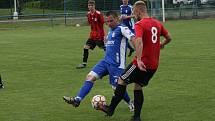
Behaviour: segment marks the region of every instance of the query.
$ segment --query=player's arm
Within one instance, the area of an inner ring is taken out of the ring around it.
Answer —
[[[164,38],[160,43],[161,50],[163,47],[164,49],[165,44],[166,45],[172,40],[171,37],[166,29],[162,26],[161,30],[161,34]]]
[[[89,11],[86,16],[87,16],[87,20],[89,25],[91,24],[90,17]]]
[[[136,37],[135,42],[136,51],[136,55],[138,60],[141,60],[142,52],[143,47],[142,38],[140,37]]]
[[[134,32],[133,34],[128,27],[121,27],[121,31],[122,35],[132,42],[132,45],[135,38]]]
[[[130,16],[124,15],[122,15],[119,17],[120,21],[121,21],[125,19],[128,19],[136,17],[133,15],[128,15]]]
[[[101,13],[100,12],[99,17],[100,23],[103,25],[105,23],[103,14]]]
[[[164,39],[160,42],[160,46],[162,50],[166,44],[167,44],[172,40],[169,34],[166,36],[164,36]]]
[[[136,50],[136,56],[137,60],[138,68],[143,71],[146,71],[146,67],[144,63],[141,58],[142,58],[143,43],[142,40],[143,42],[142,37],[143,33],[143,29],[140,24],[136,23],[135,26],[135,32],[136,36],[134,42],[135,42],[135,46],[134,46]]]
[[[128,19],[136,17],[133,15],[129,15],[131,16],[122,16],[121,19]]]
[[[136,56],[137,60],[138,68],[143,71],[146,71],[146,67],[141,59],[142,55],[142,51],[143,47],[142,37],[136,37],[135,42]]]

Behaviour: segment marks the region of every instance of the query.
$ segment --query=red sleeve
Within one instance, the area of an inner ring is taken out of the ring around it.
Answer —
[[[100,21],[103,26],[104,23],[104,19],[103,14],[100,14]]]
[[[161,36],[167,37],[166,36],[168,35],[168,31],[166,30],[162,24],[161,25]]]
[[[143,33],[143,28],[139,22],[135,24],[135,34],[136,38],[139,37],[141,37],[142,39]]]

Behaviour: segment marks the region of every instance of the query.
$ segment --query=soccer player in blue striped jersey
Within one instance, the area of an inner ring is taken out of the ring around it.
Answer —
[[[106,38],[106,51],[105,56],[99,63],[94,66],[87,76],[85,82],[78,93],[75,97],[70,97],[64,96],[63,98],[68,104],[72,104],[75,107],[79,107],[80,103],[88,93],[89,93],[93,86],[95,81],[107,75],[109,75],[109,82],[111,86],[112,86],[114,90],[117,85],[117,81],[120,75],[124,72],[126,61],[126,50],[128,42],[128,40],[134,40],[134,35],[127,26],[120,24],[119,23],[119,18],[116,12],[110,11],[106,13],[106,22],[110,29]],[[125,92],[124,99],[129,105],[130,110],[133,110],[133,103],[131,103],[130,97],[129,97],[127,92]]]
[[[134,34],[134,15],[132,15],[132,7],[129,3],[128,4],[129,0],[122,0],[122,4],[123,3],[120,7],[120,15],[121,13],[120,19],[124,25],[126,25]],[[129,54],[128,56],[130,57],[134,51],[134,50],[130,44],[128,42],[128,47],[130,51],[129,50]]]

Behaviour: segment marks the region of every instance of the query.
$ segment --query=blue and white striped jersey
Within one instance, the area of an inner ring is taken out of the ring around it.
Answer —
[[[130,5],[122,5],[121,4],[120,9],[121,16],[128,16],[132,15],[132,6]],[[121,22],[125,25],[129,27],[128,28],[133,32],[134,28],[134,19],[132,18],[128,18],[130,19],[125,19]]]
[[[119,68],[125,69],[126,59],[126,52],[127,48],[128,40],[130,40],[133,35],[134,37],[134,35],[127,26],[120,24],[115,28],[114,29],[110,29],[106,38],[107,42],[106,43],[106,51],[105,58],[104,58],[107,63],[115,65]]]

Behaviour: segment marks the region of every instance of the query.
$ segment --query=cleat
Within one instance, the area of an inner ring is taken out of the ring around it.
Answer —
[[[128,105],[130,112],[133,112],[134,110],[134,105],[133,101],[130,101]]]
[[[128,56],[129,57],[133,54],[134,50],[135,49],[130,49]]]
[[[76,98],[71,97],[63,96],[63,100],[67,103],[73,105],[73,107],[78,107],[80,105],[80,101],[76,100],[74,99]]]
[[[75,68],[78,69],[86,68],[86,64],[80,64]]]
[[[112,116],[114,112],[110,110],[109,106],[105,105],[98,105],[98,109],[96,110],[100,110],[104,112],[105,114],[106,112],[106,116]]]
[[[141,118],[139,117],[132,116],[130,120],[131,121],[141,121]]]
[[[0,84],[0,89],[3,89],[4,87],[4,85],[2,84]]]

